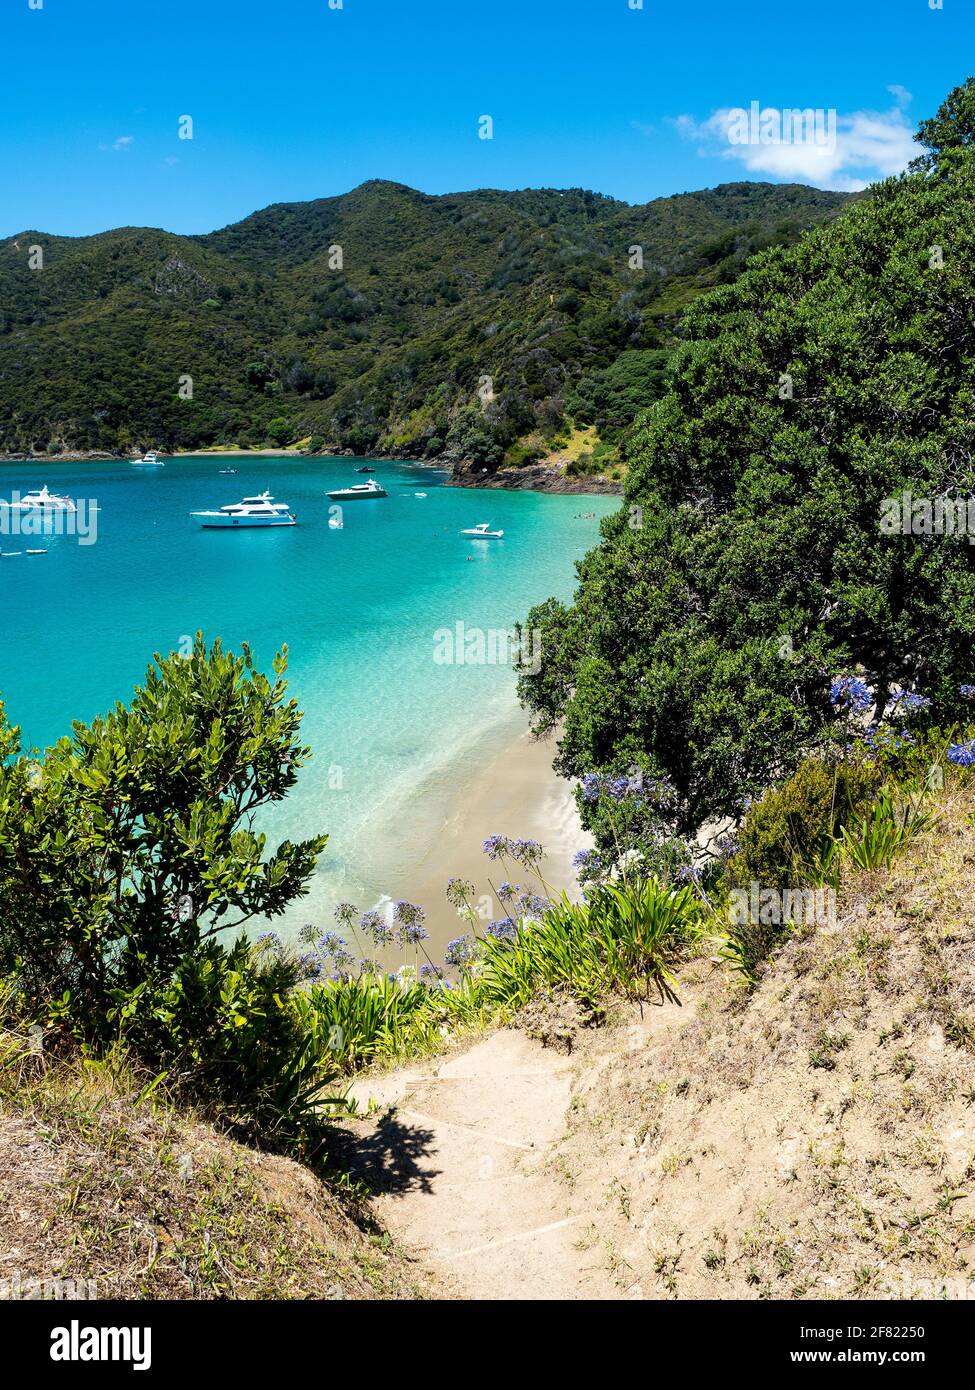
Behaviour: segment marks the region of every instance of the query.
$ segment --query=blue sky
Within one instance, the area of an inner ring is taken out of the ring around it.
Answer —
[[[740,178],[790,179],[845,189],[904,166],[911,131],[975,65],[975,19],[971,0],[946,0],[938,11],[926,0],[783,0],[642,0],[533,0],[343,0],[339,10],[320,0],[48,0],[37,11],[25,0],[4,0],[0,22],[3,79],[0,151],[0,237],[28,229],[76,235],[128,224],[161,226],[183,233],[208,231],[274,202],[333,195],[372,177],[394,179],[433,193],[480,187],[584,186],[634,202]],[[838,139],[831,151],[731,146],[721,133],[722,112],[756,101],[764,107],[811,107],[837,111]],[[493,117],[494,139],[478,140],[478,117]],[[192,115],[194,140],[178,139],[178,121]]]

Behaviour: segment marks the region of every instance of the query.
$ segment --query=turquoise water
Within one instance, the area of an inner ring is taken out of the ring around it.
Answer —
[[[48,554],[0,559],[4,615],[0,662],[0,691],[27,744],[42,746],[129,695],[156,651],[171,652],[198,629],[235,647],[246,638],[264,668],[282,645],[288,644],[290,690],[305,713],[302,736],[315,753],[291,796],[262,825],[272,840],[327,831],[331,837],[310,896],[291,915],[291,923],[313,919],[343,897],[369,905],[390,888],[401,894],[442,817],[444,799],[527,723],[516,702],[511,664],[443,664],[449,649],[435,634],[463,622],[468,651],[476,655],[477,633],[504,632],[538,600],[573,592],[575,563],[598,539],[598,518],[619,506],[616,499],[444,488],[442,472],[380,461],[374,476],[388,488],[389,498],[344,505],[342,530],[329,529],[326,490],[358,481],[355,459],[169,459],[164,469],[135,469],[127,464],[5,465],[0,472],[0,497],[42,486],[97,503],[97,540],[86,547],[70,536],[0,537],[4,552],[46,546]],[[194,509],[223,505],[265,489],[290,505],[300,524],[292,528],[227,532],[200,530],[187,514]],[[505,531],[504,540],[470,543],[458,531],[483,521]],[[238,476],[218,476],[229,462]]]

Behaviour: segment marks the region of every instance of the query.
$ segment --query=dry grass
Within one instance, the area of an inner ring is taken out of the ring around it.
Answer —
[[[316,1177],[290,1160],[249,1150],[194,1119],[176,1114],[155,1096],[142,1096],[135,1078],[117,1059],[100,1065],[58,1064],[23,1055],[21,1044],[6,1035],[0,1057],[0,1280],[94,1280],[98,1298],[198,1299],[428,1298],[431,1286],[385,1238],[353,1219],[353,1208]]]
[[[698,961],[684,976],[685,1011],[631,1013],[626,1025],[582,1039],[571,1125],[555,1159],[577,1175],[621,1292],[632,1296],[696,1298],[825,1298],[958,1296],[975,1277],[975,896],[975,796],[955,790],[938,808],[936,820],[891,872],[858,878],[841,898],[837,929],[811,931],[791,941],[751,996],[730,988],[726,974]]]

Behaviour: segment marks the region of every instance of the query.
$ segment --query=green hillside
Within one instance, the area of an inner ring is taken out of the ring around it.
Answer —
[[[316,446],[466,458],[490,467],[543,454],[572,421],[612,441],[641,405],[658,396],[680,313],[704,290],[734,280],[748,256],[766,247],[793,243],[804,229],[835,216],[846,196],[799,186],[739,183],[632,206],[583,190],[488,190],[434,197],[394,183],[372,181],[339,197],[271,207],[207,236],[181,237],[154,229],[126,228],[80,239],[27,231],[0,244],[0,447],[3,451],[282,444],[314,436]],[[179,397],[180,378],[192,377],[192,400]],[[43,250],[43,267],[29,268],[30,247]],[[633,246],[641,247],[643,268],[630,268]]]

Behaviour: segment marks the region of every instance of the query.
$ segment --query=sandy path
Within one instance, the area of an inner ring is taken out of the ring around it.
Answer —
[[[352,1089],[362,1106],[370,1099],[381,1108],[362,1123],[362,1173],[377,1191],[376,1214],[387,1229],[439,1275],[458,1297],[476,1299],[572,1299],[618,1297],[597,1251],[580,1239],[594,1213],[559,1180],[549,1161],[563,1134],[572,1093],[572,1061],[513,1030],[501,1030],[452,1059],[360,1080]]]

